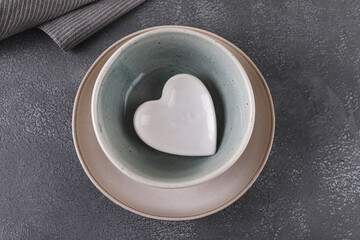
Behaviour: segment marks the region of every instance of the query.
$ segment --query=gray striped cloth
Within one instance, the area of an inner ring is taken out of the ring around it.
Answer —
[[[35,26],[37,26],[46,33],[65,51],[70,49],[90,36],[105,26],[141,3],[146,0],[102,0],[98,1],[94,0],[0,0],[0,40],[4,39],[10,36]]]

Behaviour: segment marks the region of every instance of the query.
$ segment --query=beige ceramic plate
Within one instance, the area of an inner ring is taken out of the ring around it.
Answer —
[[[243,66],[250,79],[254,92],[256,109],[254,130],[247,148],[237,162],[223,174],[208,182],[187,188],[177,189],[166,189],[151,187],[132,180],[115,168],[102,151],[96,139],[91,120],[91,96],[93,87],[98,74],[104,64],[114,51],[131,38],[141,33],[162,27],[156,27],[142,30],[132,34],[120,40],[107,49],[95,62],[88,71],[79,88],[75,101],[73,116],[73,137],[78,156],[84,169],[91,180],[101,192],[115,203],[132,212],[150,218],[165,220],[190,220],[210,215],[223,209],[237,200],[247,191],[257,178],[266,163],[272,144],[274,133],[274,110],[270,92],[262,75],[250,59],[240,50],[232,44],[216,35],[203,30],[187,27],[177,26],[181,28],[186,28],[201,32],[210,36],[223,43],[238,59]]]

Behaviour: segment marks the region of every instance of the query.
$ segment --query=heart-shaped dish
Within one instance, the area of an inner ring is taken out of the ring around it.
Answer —
[[[118,169],[131,178],[137,181],[151,186],[163,188],[179,188],[191,186],[205,182],[223,173],[235,163],[246,147],[251,135],[254,124],[255,106],[253,92],[248,78],[243,68],[236,58],[219,42],[203,34],[191,30],[168,27],[147,32],[134,37],[123,45],[111,56],[102,69],[96,81],[93,91],[91,107],[94,130],[98,141],[105,154]],[[150,100],[159,99],[166,81],[174,75],[183,73],[193,75],[202,81],[212,96],[216,113],[217,127],[217,146],[216,155],[197,157],[178,156],[157,151],[147,145],[137,136],[133,124],[133,120],[136,109],[143,103]]]

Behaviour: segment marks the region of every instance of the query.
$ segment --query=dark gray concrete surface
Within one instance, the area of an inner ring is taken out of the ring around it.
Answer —
[[[148,0],[147,2],[93,36],[70,52],[64,52],[45,34],[35,28],[0,42],[0,239],[318,239],[360,239],[360,96],[360,1],[324,0],[320,1],[283,1],[273,0],[233,1],[188,0],[172,1]],[[88,179],[77,158],[73,144],[71,132],[72,107],[77,89],[85,73],[92,63],[109,45],[126,35],[140,29],[163,24],[180,24],[202,28],[218,34],[233,42],[252,58],[267,79],[275,102],[277,121],[273,150],[265,169],[252,188],[237,202],[219,213],[199,220],[184,222],[165,222],[148,219],[135,215],[115,205],[98,191]]]

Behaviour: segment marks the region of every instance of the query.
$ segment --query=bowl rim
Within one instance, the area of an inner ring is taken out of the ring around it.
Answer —
[[[169,26],[163,28],[151,30],[140,34],[129,40],[114,52],[104,65],[96,79],[91,98],[91,113],[92,123],[97,140],[102,150],[115,167],[129,177],[134,180],[147,185],[160,188],[184,188],[200,184],[210,180],[220,175],[230,168],[239,158],[244,151],[250,139],[253,130],[255,119],[255,102],[252,87],[249,79],[243,67],[234,55],[224,46],[217,40],[210,37],[202,33],[191,30]],[[155,34],[164,33],[168,33],[172,32],[185,33],[196,36],[214,44],[216,47],[220,48],[222,52],[228,56],[238,69],[243,79],[249,99],[249,114],[250,118],[246,126],[246,130],[243,137],[238,145],[236,152],[223,164],[217,169],[206,174],[199,178],[183,181],[169,182],[158,180],[149,179],[139,175],[130,170],[119,161],[116,160],[113,154],[103,138],[99,127],[97,113],[97,104],[98,96],[101,84],[108,71],[119,55],[128,47],[142,39]]]

